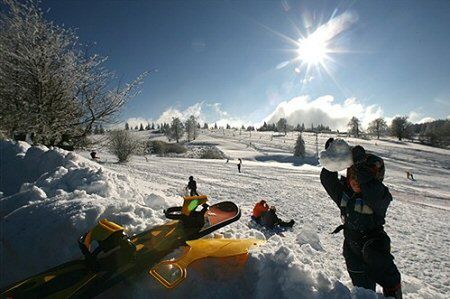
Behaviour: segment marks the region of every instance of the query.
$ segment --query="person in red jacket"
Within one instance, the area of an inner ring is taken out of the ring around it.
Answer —
[[[256,204],[253,210],[252,219],[256,221],[257,223],[262,225],[272,230],[275,226],[286,227],[292,227],[295,223],[294,219],[287,222],[280,219],[276,214],[276,208],[273,206],[269,207],[269,206],[265,200],[262,200]]]
[[[253,210],[252,219],[256,221],[258,223],[263,213],[269,210],[269,207],[266,201],[264,200],[262,200],[256,204]]]

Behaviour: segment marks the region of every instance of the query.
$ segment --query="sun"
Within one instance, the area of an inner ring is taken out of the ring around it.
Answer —
[[[298,45],[297,54],[298,52],[298,59],[302,61],[302,64],[313,65],[324,64],[327,57],[327,53],[330,51],[327,44],[326,40],[322,38],[316,34],[312,34],[307,37],[299,40]]]

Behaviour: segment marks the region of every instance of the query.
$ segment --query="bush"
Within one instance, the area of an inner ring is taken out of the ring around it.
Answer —
[[[151,141],[149,147],[151,148],[151,152],[158,155],[163,156],[169,153],[180,154],[184,153],[187,151],[186,149],[183,145],[175,143],[169,143],[162,141]]]
[[[130,155],[134,153],[137,149],[139,142],[135,141],[130,132],[125,130],[116,130],[110,132],[110,141],[109,143],[111,152],[117,156],[119,162],[125,162],[129,160]]]
[[[215,148],[211,148],[203,151],[200,157],[202,159],[224,159],[225,157],[225,155],[219,150]]]

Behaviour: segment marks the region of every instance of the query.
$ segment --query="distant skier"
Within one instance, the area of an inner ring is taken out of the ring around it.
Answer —
[[[356,146],[352,148],[353,165],[347,169],[347,178],[343,177],[339,181],[337,172],[332,172],[323,168],[320,176],[321,182],[327,192],[340,209],[343,224],[336,228],[334,234],[344,229],[344,240],[343,253],[346,263],[348,272],[354,285],[375,291],[376,282],[382,286],[384,295],[398,299],[402,299],[401,282],[401,276],[393,260],[394,259],[390,252],[390,239],[384,230],[386,212],[392,197],[387,187],[382,183],[385,170],[383,161],[380,157],[366,153],[363,147]],[[327,149],[334,139],[330,137],[324,146]]]
[[[256,204],[253,210],[252,219],[263,226],[267,228],[272,229],[277,226],[284,227],[292,227],[295,223],[294,219],[287,222],[280,219],[276,214],[276,210],[275,206],[269,207],[265,200],[261,200],[260,202]]]
[[[199,196],[199,194],[197,192],[197,186],[196,181],[195,181],[193,176],[191,176],[190,175],[188,184],[185,188],[190,190],[190,196]]]
[[[240,173],[241,173],[242,159],[240,158],[239,159],[238,158],[239,162],[237,165],[239,174]]]
[[[413,173],[409,171],[406,171],[407,179],[413,180],[414,181],[415,180],[413,176]]]

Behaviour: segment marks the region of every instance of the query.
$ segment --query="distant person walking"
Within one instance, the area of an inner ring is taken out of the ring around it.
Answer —
[[[195,181],[193,176],[191,176],[190,175],[188,184],[185,188],[190,190],[190,196],[199,196],[199,194],[197,192],[197,186],[196,181]]]
[[[242,159],[240,158],[239,159],[238,158],[239,162],[237,165],[239,174],[240,173],[241,173]]]

